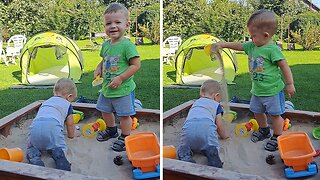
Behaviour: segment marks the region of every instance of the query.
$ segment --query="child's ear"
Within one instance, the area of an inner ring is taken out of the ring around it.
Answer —
[[[267,38],[271,35],[267,32],[264,32],[264,37]]]
[[[68,94],[67,96],[67,100],[69,100],[69,98],[72,99],[73,98],[73,94]]]
[[[220,93],[216,93],[214,96],[214,99],[217,100],[217,99],[220,95]]]
[[[126,25],[126,28],[129,28],[131,23],[129,20]]]

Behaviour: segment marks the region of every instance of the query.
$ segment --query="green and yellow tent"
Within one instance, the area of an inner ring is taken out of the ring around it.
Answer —
[[[83,63],[84,65],[82,54],[80,48],[70,39],[56,33],[50,32],[44,32],[46,33],[41,33],[34,36],[26,43],[21,53],[20,61],[20,65],[22,72],[22,83],[30,85],[53,85],[58,79],[63,78],[68,78],[72,80],[77,83],[80,79],[83,73]]]
[[[220,41],[220,39],[210,35],[206,34],[202,34],[191,37],[184,42],[182,44],[177,51],[175,57],[176,79],[177,84],[192,85],[201,85],[205,81],[209,79],[213,79],[221,82],[222,76],[222,69],[219,60],[215,60],[213,61],[211,57],[205,54],[204,49],[205,46]],[[237,62],[234,51],[227,49],[223,49],[221,54],[223,59],[224,64],[225,76],[227,83],[231,83],[234,81],[237,70]]]

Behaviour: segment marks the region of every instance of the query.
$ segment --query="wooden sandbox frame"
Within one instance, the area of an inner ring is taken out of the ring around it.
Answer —
[[[51,168],[36,166],[25,163],[21,163],[8,161],[4,160],[0,160],[0,177],[5,179],[22,180],[43,180],[47,179],[56,180],[66,179],[71,180],[99,180],[106,179],[108,178],[89,176]],[[40,100],[32,103],[24,107],[1,119],[0,120],[0,133],[5,137],[9,135],[11,127],[14,123],[32,118],[34,118],[37,112],[43,101],[44,100]],[[82,103],[72,103],[73,108],[81,111],[85,113],[85,117],[96,116],[101,116],[100,112],[96,110],[96,104]],[[139,119],[150,120],[158,121],[160,127],[160,111],[152,109],[140,109],[135,116]]]
[[[236,172],[208,166],[199,164],[185,162],[174,159],[163,158],[163,178],[167,180],[194,180],[225,179],[231,179],[229,180],[238,179],[253,179],[258,180],[275,179],[273,178],[260,176],[256,175],[246,174]],[[315,112],[295,110],[286,110],[285,114],[281,116],[284,118],[288,118],[293,121],[300,121],[298,122],[308,121],[320,124],[320,112]],[[174,120],[182,117],[186,117],[189,110],[194,102],[195,101],[191,100],[163,113],[163,127],[167,123],[173,122]],[[230,109],[237,112],[237,117],[242,118],[249,115],[253,117],[253,114],[249,110],[249,104],[230,103]],[[162,135],[165,136],[165,134]]]

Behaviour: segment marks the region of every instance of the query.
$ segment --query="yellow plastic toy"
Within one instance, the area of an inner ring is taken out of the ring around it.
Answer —
[[[221,58],[221,56],[218,49],[215,51],[211,52],[211,46],[212,46],[210,43],[208,46],[207,44],[204,48],[204,51],[207,56],[210,56],[212,61],[217,60],[215,59],[219,59],[219,55]]]
[[[236,119],[237,117],[237,112],[230,110],[229,111],[229,117],[230,121],[232,121]]]
[[[138,128],[139,127],[139,123],[137,118],[135,117],[133,117],[132,120],[132,126],[131,130],[134,130]]]
[[[210,45],[206,45],[204,48],[204,51],[206,55],[210,56],[211,54],[210,49],[211,51],[211,43]]]
[[[76,110],[73,110],[73,123],[76,124],[83,119],[84,119],[84,113],[80,111]]]
[[[249,122],[238,124],[236,127],[236,136],[241,136],[245,138],[246,136],[247,138],[248,132],[253,131],[257,131],[259,128],[259,126],[256,120],[254,119],[250,119]]]
[[[102,131],[106,129],[106,125],[104,120],[102,119],[97,119],[94,123],[90,123],[85,125],[84,127],[83,125],[82,132],[83,136],[87,138],[93,138],[95,136],[95,132],[99,130],[100,131]]]
[[[94,87],[99,85],[103,83],[103,78],[99,76],[97,76],[92,82],[92,86]]]

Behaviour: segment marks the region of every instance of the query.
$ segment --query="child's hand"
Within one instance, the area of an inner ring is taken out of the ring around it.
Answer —
[[[119,87],[122,83],[122,78],[119,76],[117,76],[113,78],[112,79],[109,85],[110,88],[115,89]]]
[[[211,45],[211,49],[210,50],[211,54],[214,53],[220,52],[218,51],[223,48],[222,44],[224,43],[222,42],[218,42],[216,43],[215,43]]]
[[[101,72],[102,74],[101,69],[102,68],[96,68],[96,70],[94,72],[94,80],[97,76],[101,76]]]
[[[216,44],[212,44],[210,50],[210,54],[213,54],[219,52],[219,49],[222,48],[218,45],[220,44],[214,43]]]
[[[294,95],[296,90],[295,89],[294,84],[288,84],[290,85],[286,85],[286,90],[288,94],[289,99],[290,98]]]

